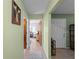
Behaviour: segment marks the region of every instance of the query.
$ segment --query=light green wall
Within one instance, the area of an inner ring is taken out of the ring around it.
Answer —
[[[53,15],[52,13],[52,18],[66,18],[66,24],[67,28],[66,31],[67,29],[66,33],[67,31],[66,35],[67,33],[66,38],[67,38],[66,41],[66,46],[69,47],[70,46],[69,37],[69,26],[70,24],[74,24],[74,14],[55,14]]]
[[[48,7],[45,13],[44,12],[42,19],[43,17],[43,31],[42,36],[43,34],[42,38],[43,48],[47,57],[47,59],[51,59],[51,12],[55,10],[55,9],[59,4],[61,0],[50,0],[49,3]]]
[[[47,59],[51,59],[51,46],[50,48],[51,44],[50,41],[51,43],[51,38],[49,37],[51,37],[50,33],[51,35],[50,30],[50,26],[51,22],[50,24],[51,18],[51,14],[46,14],[45,16],[44,14],[43,21],[43,35],[42,33],[43,37],[42,35],[43,43],[43,48],[47,57]]]
[[[25,16],[27,16],[22,2],[20,1],[22,0],[15,0],[18,6],[20,7],[21,11],[21,25],[20,26],[18,25],[12,24],[11,19],[12,21],[12,0],[3,0],[3,58],[6,59],[23,59],[24,57],[23,53],[24,54],[23,40],[23,17]],[[27,18],[28,17],[26,17],[26,18]]]

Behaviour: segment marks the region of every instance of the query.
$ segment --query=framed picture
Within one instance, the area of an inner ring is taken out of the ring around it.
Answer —
[[[21,23],[21,10],[15,2],[16,1],[12,0],[12,24],[20,25]]]

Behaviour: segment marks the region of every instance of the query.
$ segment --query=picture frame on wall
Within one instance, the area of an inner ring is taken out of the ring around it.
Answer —
[[[21,25],[21,10],[15,2],[16,1],[12,0],[12,24]]]

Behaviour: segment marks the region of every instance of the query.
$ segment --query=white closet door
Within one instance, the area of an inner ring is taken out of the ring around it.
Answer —
[[[52,19],[52,36],[55,41],[56,39],[56,48],[66,48],[66,19],[60,19],[56,18],[58,19]]]

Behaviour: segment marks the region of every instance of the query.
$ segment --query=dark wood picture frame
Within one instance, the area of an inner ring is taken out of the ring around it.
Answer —
[[[21,23],[21,10],[15,2],[16,1],[12,0],[12,24],[20,25]]]

